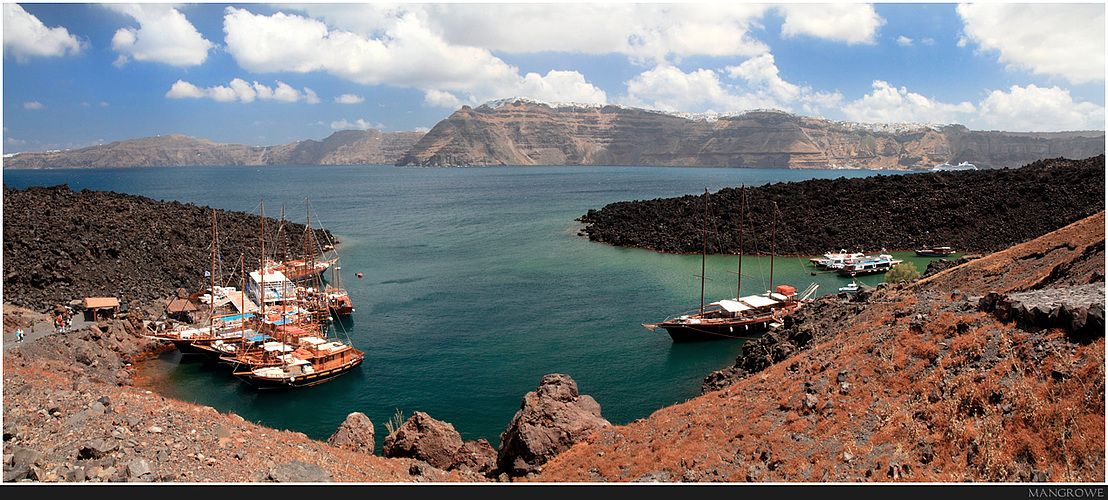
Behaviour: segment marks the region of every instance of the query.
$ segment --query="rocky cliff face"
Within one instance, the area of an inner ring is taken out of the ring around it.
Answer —
[[[391,132],[346,130],[337,132],[321,141],[307,140],[281,145],[256,147],[237,144],[223,144],[180,135],[173,135],[133,139],[73,150],[37,153],[22,153],[4,159],[4,168],[74,168],[164,166],[286,165],[393,164],[423,135],[419,132]]]
[[[845,167],[878,169],[928,167],[948,161],[969,161],[983,168],[1016,167],[1039,159],[1061,156],[1083,158],[1104,152],[1104,132],[1016,133],[971,131],[959,125],[940,127],[921,125],[875,126],[804,117],[776,111],[756,111],[713,119],[692,119],[660,112],[615,106],[553,105],[518,99],[472,108],[465,106],[434,127],[399,160],[399,165],[455,166],[460,165],[628,165],[805,168]]]

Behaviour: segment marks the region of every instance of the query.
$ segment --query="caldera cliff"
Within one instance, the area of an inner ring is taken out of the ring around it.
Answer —
[[[465,105],[418,140],[396,164],[435,166],[487,165],[628,165],[737,167],[900,169],[930,167],[940,163],[969,161],[981,168],[1017,167],[1040,159],[1058,157],[1083,158],[1104,153],[1104,131],[1025,133],[973,131],[961,125],[938,126],[914,124],[876,125],[833,121],[774,111],[754,111],[728,116],[695,116],[608,105],[554,105],[523,99],[507,99],[472,108]]]

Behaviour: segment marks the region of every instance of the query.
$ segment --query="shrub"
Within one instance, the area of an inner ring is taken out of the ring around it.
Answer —
[[[888,283],[897,283],[913,281],[920,277],[920,273],[912,262],[903,262],[894,267],[885,274],[885,281]]]

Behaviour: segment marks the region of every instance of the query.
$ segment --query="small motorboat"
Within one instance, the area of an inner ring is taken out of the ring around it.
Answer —
[[[861,289],[861,285],[855,280],[851,280],[853,281],[849,284],[838,288],[838,292],[849,293],[853,293],[857,292]]]

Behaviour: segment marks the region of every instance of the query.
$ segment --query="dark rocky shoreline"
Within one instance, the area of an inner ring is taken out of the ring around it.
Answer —
[[[4,273],[3,282],[6,302],[38,310],[88,296],[117,296],[123,304],[135,300],[146,303],[172,295],[177,288],[197,289],[205,284],[205,271],[210,268],[211,217],[210,208],[173,201],[159,201],[136,195],[86,190],[73,191],[66,185],[20,190],[5,188],[3,205]],[[244,254],[248,267],[258,262],[260,220],[255,214],[217,210],[218,232],[225,276],[237,275],[239,256]],[[285,221],[290,251],[296,253],[305,226]],[[269,218],[267,222],[267,245],[279,243],[275,236],[279,221]],[[328,231],[316,230],[322,242],[332,238]]]
[[[837,249],[908,250],[930,245],[949,245],[961,252],[993,252],[1042,235],[1103,210],[1105,193],[1104,154],[1082,160],[1055,159],[1036,162],[1018,169],[947,172],[779,183],[747,188],[748,207],[745,249],[746,254],[769,254],[772,203],[778,204],[777,254],[817,255]],[[670,253],[700,253],[705,210],[702,195],[688,195],[675,198],[616,202],[578,218],[586,225],[581,233],[593,241]],[[715,254],[737,253],[740,189],[727,187],[711,195],[708,252]]]

